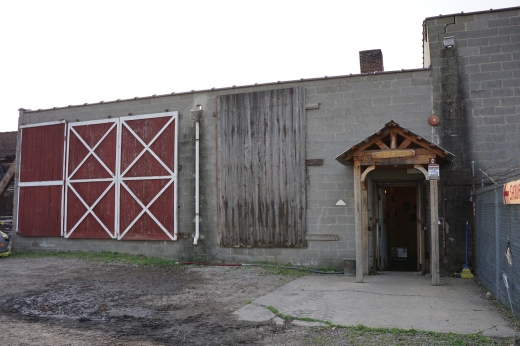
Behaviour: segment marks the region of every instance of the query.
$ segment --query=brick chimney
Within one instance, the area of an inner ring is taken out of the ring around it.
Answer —
[[[376,71],[380,72],[384,71],[382,50],[378,49],[373,50],[359,51],[361,73],[372,73]]]

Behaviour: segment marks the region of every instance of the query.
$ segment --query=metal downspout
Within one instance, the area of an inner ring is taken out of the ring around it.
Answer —
[[[199,143],[199,119],[196,122],[196,138],[195,142],[196,146],[195,151],[196,151],[195,164],[195,171],[196,169],[195,176],[195,235],[193,244],[196,246],[200,235],[199,230],[200,219],[199,200]]]
[[[200,154],[199,131],[200,133],[199,126],[200,118],[202,111],[202,106],[198,105],[196,109],[191,111],[191,115],[195,120],[195,234],[193,242],[193,245],[198,245],[198,241],[200,237],[199,227],[200,223],[200,191],[199,182],[200,172],[200,162],[199,158]]]

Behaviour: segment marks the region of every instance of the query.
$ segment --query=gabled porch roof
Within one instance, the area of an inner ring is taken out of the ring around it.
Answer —
[[[452,153],[414,133],[391,120],[382,128],[336,157],[337,161],[344,165],[349,165],[355,160],[359,161],[361,166],[378,165],[419,164],[426,164],[430,163],[430,159],[434,158],[436,162],[446,161],[450,162],[454,157]]]

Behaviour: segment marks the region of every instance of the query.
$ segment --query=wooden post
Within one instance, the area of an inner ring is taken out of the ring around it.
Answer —
[[[423,186],[420,182],[418,185],[417,202],[418,209],[417,212],[418,224],[418,228],[420,228],[420,252],[421,274],[426,276],[426,267],[425,263],[426,255],[425,257],[426,251],[425,245],[426,241],[425,234],[426,216],[423,212],[425,207],[423,204],[424,200],[423,195],[424,191]],[[428,181],[429,177],[428,173],[423,166],[419,165],[414,165],[414,168],[419,169],[424,175],[426,180]]]
[[[356,280],[359,284],[363,282],[363,237],[361,207],[362,202],[361,193],[361,169],[359,161],[355,160],[354,163],[354,189],[355,211],[355,225],[356,247]]]
[[[0,197],[2,197],[5,192],[13,179],[15,174],[16,166],[16,164],[17,163],[13,162],[1,181],[0,182]]]
[[[396,149],[397,147],[397,136],[396,132],[392,132],[390,135],[390,149]]]
[[[369,275],[369,246],[368,248],[369,242],[369,235],[368,212],[368,190],[367,181],[365,180],[362,191],[362,201],[361,199],[362,207],[362,218],[363,240],[363,261],[364,265],[363,272],[365,275]]]
[[[432,285],[436,286],[440,284],[439,279],[439,244],[438,221],[438,184],[437,180],[430,180],[430,221],[431,243],[430,266],[431,275],[432,279]]]
[[[378,223],[377,225],[378,219],[378,213],[377,215],[378,207],[377,188],[376,184],[371,181],[370,180],[372,189],[372,220],[371,224],[372,234],[372,248],[373,256],[371,264],[374,270],[377,270],[377,260],[378,256],[377,249]]]

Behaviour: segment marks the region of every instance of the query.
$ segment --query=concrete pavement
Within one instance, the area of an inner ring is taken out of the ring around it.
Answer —
[[[441,286],[431,286],[431,277],[424,277],[415,273],[385,272],[375,276],[365,276],[365,283],[355,283],[355,277],[339,275],[309,275],[299,278],[243,307],[235,312],[239,319],[253,321],[266,321],[271,319],[279,323],[274,314],[266,306],[274,306],[280,313],[297,317],[308,317],[347,326],[360,324],[370,327],[413,329],[429,331],[461,333],[466,334],[482,332],[484,336],[500,336],[504,337],[514,335],[515,331],[505,318],[490,301],[482,297],[481,291],[473,281],[459,278],[441,278]]]

